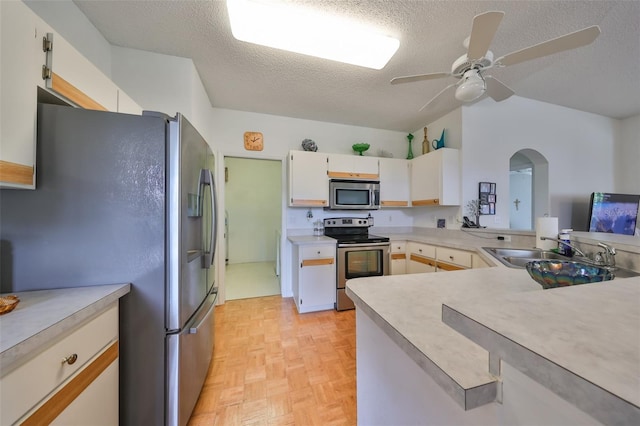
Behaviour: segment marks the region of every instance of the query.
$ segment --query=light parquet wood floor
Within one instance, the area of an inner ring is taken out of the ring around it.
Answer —
[[[292,298],[271,296],[229,301],[215,308],[215,340],[214,359],[188,426],[218,425],[356,425],[356,375],[355,310],[338,312],[332,310],[298,315]]]

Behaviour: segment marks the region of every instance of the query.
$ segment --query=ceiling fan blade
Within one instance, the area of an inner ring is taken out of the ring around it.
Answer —
[[[497,102],[505,100],[513,95],[514,91],[508,87],[498,80],[491,76],[485,76],[486,88],[486,93]]]
[[[425,109],[431,104],[439,97],[448,90],[458,85],[460,83],[458,82],[449,85],[444,88],[423,106],[419,111],[423,111]]]
[[[488,11],[474,17],[471,34],[469,40],[469,44],[467,56],[470,60],[479,59],[485,56],[488,50],[500,23],[505,13],[501,11]]]
[[[565,35],[511,53],[498,58],[494,63],[500,65],[507,66],[549,55],[563,51],[572,49],[587,45],[593,42],[600,35],[600,28],[596,25]]]
[[[451,76],[451,73],[445,72],[436,72],[438,73],[433,73],[418,75],[399,77],[393,78],[390,83],[395,84],[405,83],[419,81],[428,80]]]

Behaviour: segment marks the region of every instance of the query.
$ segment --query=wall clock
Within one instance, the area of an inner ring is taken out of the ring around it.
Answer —
[[[258,132],[244,132],[244,146],[246,150],[255,151],[263,151],[263,137],[262,133]]]

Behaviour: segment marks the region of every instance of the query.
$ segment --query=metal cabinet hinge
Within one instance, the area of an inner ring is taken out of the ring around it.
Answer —
[[[52,51],[53,42],[51,38],[49,38],[49,33],[47,36],[43,37],[43,43],[42,48],[44,52],[47,52]]]
[[[42,65],[42,79],[45,80],[50,79],[52,75],[51,70],[50,68],[45,65]]]
[[[53,41],[54,33],[48,33],[43,37],[42,44],[42,48],[46,55],[45,63],[42,67],[42,80],[51,80],[52,76],[52,69]]]

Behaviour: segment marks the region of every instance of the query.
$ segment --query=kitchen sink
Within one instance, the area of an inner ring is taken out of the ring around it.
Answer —
[[[484,247],[484,249],[494,256],[498,260],[505,265],[509,267],[520,268],[524,268],[528,261],[545,259],[562,260],[571,260],[571,258],[559,254],[552,251],[537,249],[525,249],[503,248],[494,248]]]
[[[549,260],[582,261],[581,257],[568,257],[552,251],[537,249],[498,248],[482,247],[503,264],[508,267],[515,268],[524,269],[527,263],[536,260]],[[613,268],[614,276],[620,278],[624,278],[640,276],[640,272],[636,272],[631,270],[619,268]]]

